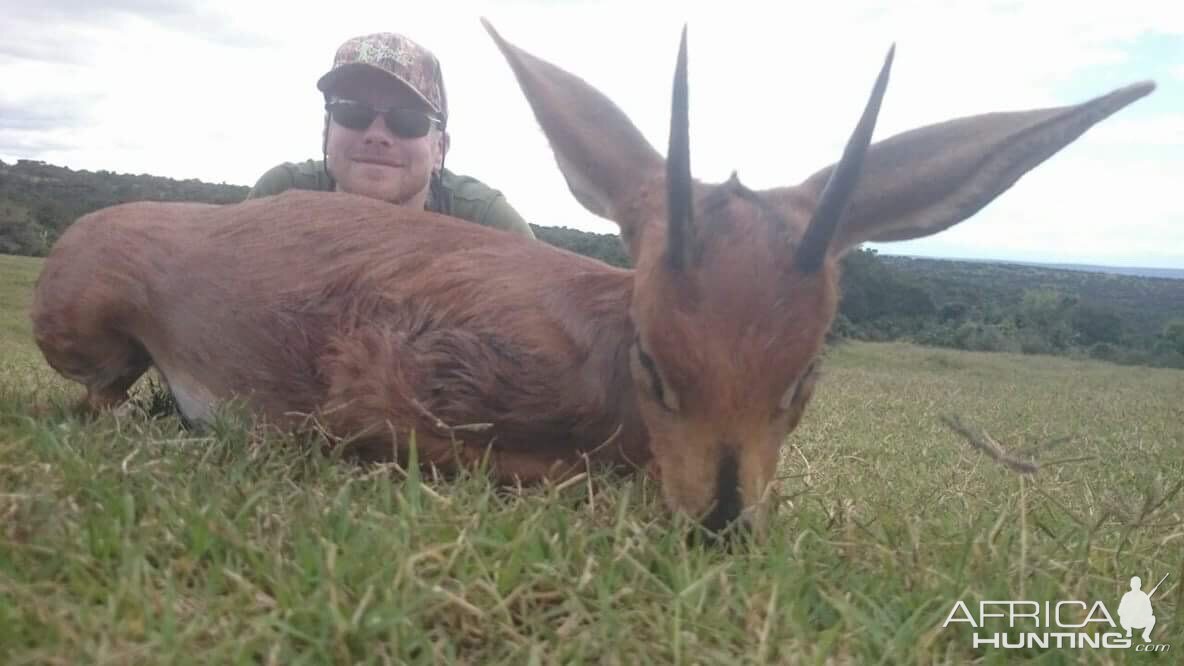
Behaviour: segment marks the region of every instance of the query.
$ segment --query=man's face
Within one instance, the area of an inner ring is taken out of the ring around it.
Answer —
[[[442,165],[443,151],[442,133],[435,125],[424,137],[408,138],[397,135],[389,129],[380,113],[365,129],[346,128],[331,119],[328,128],[326,155],[328,169],[335,179],[339,190],[385,200],[396,204],[422,208],[426,199],[432,170]],[[381,72],[364,70],[349,73],[334,84],[329,96],[354,101],[381,111],[393,108],[412,108],[427,112],[431,109],[410,89]]]

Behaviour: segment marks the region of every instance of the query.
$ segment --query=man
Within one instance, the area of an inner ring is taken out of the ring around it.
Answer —
[[[439,62],[430,51],[406,37],[395,33],[378,33],[350,38],[337,49],[332,68],[316,84],[327,101],[321,161],[309,160],[302,163],[285,163],[268,170],[249,192],[248,199],[272,195],[291,188],[350,192],[388,201],[394,204],[441,213],[534,238],[531,228],[498,191],[471,177],[458,175],[444,168],[444,160],[449,144],[447,103]]]

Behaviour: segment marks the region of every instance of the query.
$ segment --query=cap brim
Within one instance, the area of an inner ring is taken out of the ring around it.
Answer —
[[[317,82],[317,87],[322,93],[329,94],[333,87],[344,77],[354,72],[371,71],[378,73],[400,84],[422,102],[427,109],[431,110],[437,115],[442,116],[441,112],[421,93],[416,88],[403,78],[390,72],[366,63],[351,63],[336,67],[321,77]]]

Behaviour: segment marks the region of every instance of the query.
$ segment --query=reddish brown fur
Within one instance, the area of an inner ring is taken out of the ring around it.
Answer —
[[[452,426],[476,422],[495,423],[489,432],[458,435],[477,450],[494,437],[498,448],[570,462],[609,439],[622,420],[628,428],[597,456],[610,462],[647,461],[640,424],[628,415],[629,389],[622,389],[622,343],[630,338],[624,307],[630,291],[629,273],[537,242],[429,213],[414,213],[353,195],[292,191],[271,199],[222,208],[179,208],[170,204],[130,204],[81,218],[56,244],[36,289],[33,314],[36,338],[51,365],[99,394],[122,393],[128,383],[110,377],[142,373],[148,364],[129,370],[125,359],[138,344],[167,376],[181,371],[220,398],[241,394],[269,420],[290,425],[321,411],[339,434],[389,438],[388,420],[403,432],[414,426],[424,436],[448,437],[425,412]],[[524,281],[514,278],[521,265],[556,274],[552,279]],[[157,248],[167,248],[170,265],[158,266]],[[510,468],[503,476],[538,476]]]
[[[585,206],[618,222],[636,270],[623,270],[519,236],[347,194],[294,191],[233,206],[145,203],[114,207],[80,218],[55,245],[36,287],[32,316],[36,341],[55,370],[87,386],[89,406],[102,409],[125,401],[127,388],[152,364],[160,369],[186,413],[200,420],[219,402],[241,397],[267,421],[291,428],[313,415],[332,432],[373,455],[404,455],[413,430],[421,460],[453,469],[489,458],[495,476],[505,481],[563,477],[578,469],[581,457],[628,468],[648,465],[672,508],[725,525],[742,513],[762,522],[781,443],[798,424],[814,391],[817,358],[837,305],[837,262],[845,251],[865,240],[919,238],[961,222],[1086,128],[1152,90],[1143,83],[1076,106],[960,119],[873,144],[846,213],[817,271],[798,266],[794,251],[805,234],[832,169],[823,169],[797,187],[751,193],[734,179],[722,185],[694,184],[688,262],[668,262],[665,162],[615,106],[586,83],[506,43],[490,29],[540,120],[573,192]]]

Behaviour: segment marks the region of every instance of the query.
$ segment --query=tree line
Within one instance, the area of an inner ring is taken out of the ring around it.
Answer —
[[[973,262],[883,256],[863,248],[844,257],[840,311],[833,330],[837,336],[877,341],[904,340],[926,345],[977,351],[998,351],[1089,358],[1130,365],[1184,368],[1184,279],[1131,276],[1050,268],[1017,264]]]
[[[888,257],[864,248],[849,253],[842,261],[842,300],[831,338],[896,341],[969,350],[1045,354],[1097,359],[1124,364],[1184,368],[1184,280],[1092,273],[1017,265]],[[36,161],[22,160],[11,166],[0,161],[0,254],[44,256],[61,233],[79,216],[106,206],[137,200],[190,201],[225,204],[244,200],[249,187],[99,171],[77,171]],[[539,240],[623,268],[630,262],[617,235],[531,224]]]
[[[76,170],[32,160],[20,160],[14,166],[0,161],[0,254],[43,256],[69,224],[82,215],[107,206],[139,200],[174,201],[191,201],[223,204],[243,201],[250,189],[244,186],[206,183],[195,179],[179,180],[149,175],[118,174],[103,170],[97,171]]]

